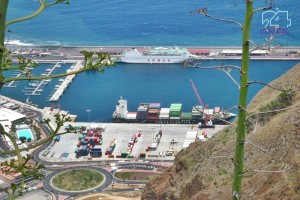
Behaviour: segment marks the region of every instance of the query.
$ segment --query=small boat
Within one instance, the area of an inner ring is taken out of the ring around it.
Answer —
[[[29,83],[29,85],[35,87],[39,85],[36,83]]]
[[[60,79],[57,81],[62,82],[64,81],[64,79]]]

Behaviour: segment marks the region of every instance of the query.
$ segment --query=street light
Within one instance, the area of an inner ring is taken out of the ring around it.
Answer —
[[[88,113],[89,127],[90,129],[90,115],[91,109],[86,109],[87,114]]]

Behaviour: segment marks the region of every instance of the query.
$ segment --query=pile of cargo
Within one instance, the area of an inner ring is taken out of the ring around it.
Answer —
[[[137,144],[138,140],[138,137],[141,137],[142,133],[143,132],[139,131],[138,134],[133,134],[133,135],[129,141],[128,143],[128,147],[126,152],[122,152],[120,155],[116,155],[116,158],[132,158],[135,156],[131,155],[133,148],[136,142]]]
[[[136,135],[135,133],[132,138],[130,140],[128,145],[127,152],[128,154],[132,154],[131,153],[135,144],[138,140],[137,136]]]
[[[169,112],[170,119],[176,120],[180,120],[182,109],[182,104],[177,103],[173,103],[172,105],[171,103],[170,110],[170,114]]]
[[[101,147],[100,146],[102,143],[102,134],[100,130],[85,130],[87,131],[83,131],[81,136],[79,136],[76,151],[75,149],[76,157],[84,156],[88,156],[90,153],[90,156],[95,157],[101,157],[102,155]]]
[[[117,139],[115,138],[114,137],[110,143],[109,147],[106,149],[105,154],[106,155],[112,155],[113,152],[115,148],[117,143]]]
[[[169,116],[170,108],[161,108],[159,116],[159,120],[169,120]]]
[[[127,100],[120,99],[116,105],[116,109],[113,114],[113,122],[117,123],[121,122],[130,123],[165,123],[163,124],[171,123],[192,124],[199,123],[206,124],[207,121],[212,120],[212,124],[225,124],[236,116],[236,114],[227,112],[220,109],[220,107],[215,107],[215,109],[209,109],[202,106],[194,106],[191,110],[187,112],[183,112],[183,107],[181,103],[172,103],[170,108],[161,108],[161,103],[140,103],[138,107],[137,112],[128,112],[127,107]],[[120,100],[123,103],[119,103]],[[127,117],[120,117],[125,116]]]
[[[157,148],[160,142],[162,135],[162,130],[159,130],[159,131],[158,135],[157,133],[152,144],[147,146],[146,151],[155,151]]]
[[[137,110],[137,114],[136,119],[139,121],[145,121],[149,118],[147,118],[148,113],[149,103],[140,103],[140,104]]]
[[[151,103],[149,104],[148,117],[148,121],[157,121],[159,118],[160,108],[161,104],[159,103]]]
[[[199,121],[197,120],[201,120],[203,119],[202,106],[194,106],[192,109],[192,120]]]

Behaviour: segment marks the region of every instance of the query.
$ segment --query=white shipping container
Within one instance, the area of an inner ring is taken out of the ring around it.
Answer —
[[[137,113],[127,113],[126,118],[129,119],[136,119]]]
[[[204,113],[209,114],[210,114],[210,115],[214,113],[214,109],[204,109]]]
[[[170,108],[161,108],[160,113],[163,114],[169,114]]]

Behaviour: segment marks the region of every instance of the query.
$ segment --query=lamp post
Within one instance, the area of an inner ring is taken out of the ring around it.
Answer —
[[[90,129],[90,115],[91,109],[86,109],[87,114],[88,113],[89,127]]]

